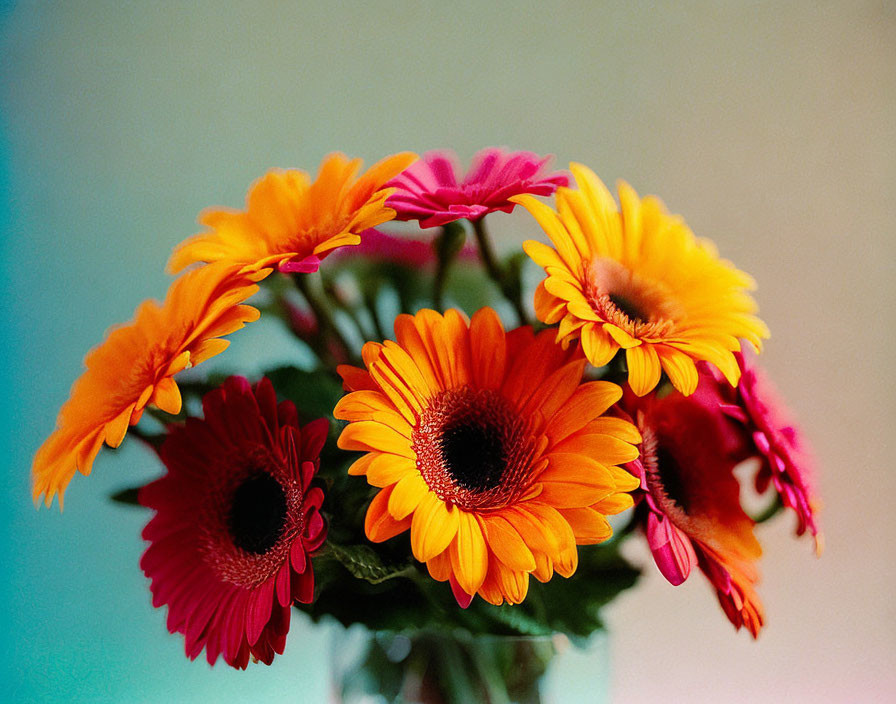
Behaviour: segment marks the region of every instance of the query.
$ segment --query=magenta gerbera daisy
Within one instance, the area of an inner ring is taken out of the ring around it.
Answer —
[[[154,606],[168,605],[168,630],[185,634],[186,654],[194,660],[204,648],[209,664],[214,664],[220,654],[229,665],[244,670],[251,656],[268,664],[284,649],[292,602],[310,603],[313,597],[314,579],[310,557],[323,543],[327,532],[320,510],[324,496],[320,488],[311,486],[329,425],[324,418],[300,428],[295,407],[289,402],[277,404],[274,389],[266,378],[253,389],[243,377],[233,377],[203,398],[204,419],[189,418],[184,426],[173,426],[159,453],[168,473],[140,490],[140,503],[157,511],[142,533],[150,543],[140,563],[150,580]]]
[[[549,172],[546,167],[552,157],[541,157],[528,151],[506,151],[500,148],[486,148],[476,154],[466,175],[459,178],[460,166],[454,153],[446,150],[430,151],[386,185],[397,190],[386,201],[386,206],[395,209],[397,220],[420,220],[420,227],[427,228],[444,225],[462,218],[476,220],[496,210],[511,212],[516,205],[508,200],[514,196],[525,194],[550,197],[559,186],[567,186],[569,179],[565,172]]]
[[[741,507],[739,482],[733,472],[737,460],[731,455],[726,420],[718,404],[712,407],[695,398],[675,392],[661,399],[652,394],[640,399],[628,393],[624,406],[634,419],[643,439],[640,457],[626,468],[641,479],[639,514],[649,547],[660,572],[674,585],[682,584],[697,565],[714,587],[723,610],[736,628],[746,627],[755,638],[764,622],[763,608],[754,587],[759,577],[756,563],[761,554],[761,548],[753,533],[754,522]]]
[[[752,356],[735,353],[741,372],[740,381],[734,390],[709,368],[702,370],[701,377],[710,377],[700,385],[721,399],[722,409],[736,424],[744,435],[742,458],[758,457],[761,462],[756,478],[756,490],[762,494],[772,484],[784,505],[793,510],[797,517],[796,535],[801,536],[808,530],[815,539],[816,551],[820,554],[823,547],[823,538],[817,518],[819,503],[814,484],[814,470],[811,451],[787,408],[780,399],[775,387],[755,362]],[[713,380],[717,381],[715,387],[710,386]]]

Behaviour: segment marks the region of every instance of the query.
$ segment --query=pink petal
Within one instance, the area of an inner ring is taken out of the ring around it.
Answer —
[[[310,255],[299,261],[293,260],[281,262],[278,267],[279,271],[286,273],[313,273],[318,271],[320,266],[321,260],[317,255]]]
[[[686,580],[697,560],[693,547],[689,538],[676,527],[671,522],[665,515],[651,511],[648,515],[646,530],[648,544],[658,567],[661,572],[671,584],[678,586]]]
[[[468,608],[474,597],[474,595],[467,594],[460,586],[457,581],[452,572],[449,576],[449,582],[454,596],[459,606],[463,609]]]

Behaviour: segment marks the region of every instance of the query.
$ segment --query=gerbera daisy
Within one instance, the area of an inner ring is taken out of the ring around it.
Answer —
[[[172,427],[159,453],[169,472],[139,491],[140,503],[157,511],[142,533],[150,544],[141,560],[142,569],[151,582],[154,606],[168,605],[168,631],[184,633],[187,656],[194,660],[204,648],[210,665],[221,655],[230,666],[245,669],[250,655],[268,664],[284,649],[292,602],[310,603],[313,599],[314,579],[310,555],[322,545],[327,532],[320,511],[324,492],[310,484],[319,466],[319,454],[327,434],[328,422],[323,418],[300,428],[295,407],[289,402],[278,404],[270,381],[263,378],[253,390],[243,377],[233,377],[203,398],[204,419],[189,418],[184,426]]]
[[[476,154],[466,175],[459,181],[460,167],[456,157],[451,151],[431,151],[388,184],[397,189],[385,203],[397,211],[396,220],[420,220],[420,227],[427,228],[443,225],[462,218],[476,220],[493,211],[511,212],[516,205],[509,198],[521,194],[549,196],[560,186],[568,185],[568,176],[563,172],[548,172],[546,167],[552,157],[541,157],[527,151],[509,152],[499,148],[487,148]]]
[[[642,400],[626,397],[625,409],[632,413],[642,437],[641,456],[626,467],[640,477],[643,525],[652,554],[661,573],[675,586],[684,582],[695,565],[699,566],[716,590],[719,601],[729,619],[738,629],[744,625],[755,638],[763,623],[763,608],[754,587],[758,579],[757,561],[761,554],[761,548],[752,531],[754,523],[741,507],[739,485],[733,470],[738,461],[729,454],[725,419],[718,405],[714,408],[675,392],[661,399],[651,395]]]
[[[224,350],[230,343],[220,338],[257,319],[260,313],[254,308],[240,304],[259,289],[253,282],[258,276],[238,275],[234,267],[222,263],[183,275],[173,283],[162,305],[150,300],[139,306],[133,322],[111,330],[103,343],[85,357],[86,371],[73,385],[70,397],[60,410],[56,429],[36,453],[33,465],[33,495],[35,499],[43,495],[48,506],[58,492],[61,505],[64,491],[76,470],[87,476],[94,460],[104,441],[110,447],[119,447],[129,426],[137,424],[147,404],[174,415],[181,410],[181,396],[173,376],[188,367],[197,365]]]
[[[169,270],[176,272],[195,262],[224,261],[240,265],[244,271],[257,271],[273,266],[284,272],[316,272],[322,259],[341,246],[359,244],[361,231],[392,219],[396,212],[383,204],[392,189],[383,189],[386,182],[404,169],[418,157],[412,153],[401,153],[383,159],[361,176],[356,176],[363,162],[335,152],[322,162],[316,180],[312,183],[308,174],[300,170],[271,170],[249,189],[245,211],[226,209],[211,209],[202,213],[198,222],[209,229],[184,241],[175,250],[169,262]]]
[[[409,529],[412,552],[438,581],[449,580],[459,602],[465,606],[477,592],[490,603],[521,603],[527,594],[529,575],[546,582],[555,571],[567,577],[577,569],[577,545],[606,541],[612,531],[605,517],[632,506],[631,492],[639,480],[615,465],[635,459],[638,435],[631,423],[601,416],[622,394],[618,385],[600,381],[581,383],[586,361],[575,348],[564,350],[554,342],[552,330],[535,335],[529,326],[505,333],[495,311],[484,307],[468,324],[458,311],[449,310],[443,316],[431,310],[398,317],[395,324],[396,342],[367,343],[362,351],[366,369],[344,366],[339,369],[349,393],[336,405],[335,417],[349,421],[339,440],[339,448],[366,452],[349,470],[350,475],[366,475],[369,484],[381,488],[368,509],[365,528],[368,538],[378,543]]]
[[[814,485],[814,475],[811,451],[774,386],[753,359],[741,354],[736,354],[742,377],[734,390],[722,383],[713,375],[707,374],[707,382],[701,382],[701,389],[705,386],[708,393],[717,395],[722,409],[737,425],[746,437],[746,443],[740,458],[759,457],[761,462],[756,478],[756,488],[759,493],[765,492],[770,484],[774,486],[783,505],[793,510],[798,518],[796,534],[801,537],[807,530],[815,537],[816,551],[820,554],[823,547],[823,537],[817,521],[819,502]]]
[[[739,337],[748,340],[758,351],[768,332],[764,323],[753,315],[757,305],[745,291],[755,286],[750,277],[719,258],[712,242],[696,238],[679,216],[669,215],[656,197],[640,198],[625,182],[619,185],[621,213],[603,183],[586,166],[570,164],[579,190],[560,188],[556,193],[557,212],[528,195],[511,198],[531,212],[554,244],[554,248],[532,240],[523,245],[528,255],[548,273],[536,291],[535,306],[539,319],[548,324],[559,323],[558,339],[565,343],[579,337],[588,360],[594,367],[607,364],[620,348],[625,350],[630,384],[635,393],[642,396],[657,386],[663,370],[676,388],[686,395],[693,392],[698,382],[695,361],[704,360],[718,367],[733,386],[740,374],[733,352],[740,349]]]

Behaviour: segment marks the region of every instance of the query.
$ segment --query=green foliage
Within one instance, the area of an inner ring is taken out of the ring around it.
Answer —
[[[290,366],[286,366],[266,371],[265,375],[269,378],[280,397],[295,403],[300,419],[303,423],[321,417],[332,419],[333,409],[343,394],[341,383],[332,373],[324,370],[309,371]]]

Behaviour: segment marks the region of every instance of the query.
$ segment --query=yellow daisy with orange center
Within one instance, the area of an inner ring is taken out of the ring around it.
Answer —
[[[257,271],[273,267],[285,272],[311,273],[317,270],[322,259],[340,246],[360,244],[360,233],[394,218],[396,210],[385,207],[385,200],[396,189],[383,186],[418,158],[413,153],[400,153],[383,159],[359,177],[362,161],[335,152],[323,160],[313,183],[308,173],[295,169],[270,171],[250,187],[244,212],[231,209],[210,209],[202,213],[198,222],[209,229],[184,241],[174,251],[168,265],[170,271],[176,272],[193,263],[223,261],[242,266],[245,272]]]
[[[506,333],[493,309],[484,307],[469,322],[455,309],[442,314],[429,310],[397,317],[394,342],[367,343],[363,349],[364,369],[344,365],[339,370],[349,393],[336,405],[335,417],[349,421],[337,443],[342,449],[366,452],[350,467],[349,474],[366,476],[369,483],[380,488],[368,509],[365,527],[368,538],[379,543],[410,529],[411,551],[437,581],[449,580],[460,603],[465,604],[477,593],[492,604],[523,602],[531,576],[546,582],[555,572],[568,577],[577,569],[577,545],[603,542],[613,533],[605,517],[630,507],[638,480],[618,466],[637,457],[638,432],[632,423],[601,415],[622,396],[619,386],[604,381],[581,382],[586,362],[578,348],[561,349],[552,330],[535,335],[528,326]]]
[[[716,366],[734,386],[741,375],[734,353],[745,339],[758,351],[769,330],[755,314],[757,306],[747,291],[755,287],[753,279],[720,257],[711,241],[696,238],[681,218],[667,213],[661,201],[651,195],[642,199],[624,182],[619,183],[620,208],[599,178],[587,167],[574,163],[569,165],[579,189],[559,188],[556,193],[556,210],[525,194],[511,199],[525,207],[536,219],[555,246],[529,240],[523,245],[526,252],[547,274],[535,293],[536,316],[547,324],[559,323],[558,340],[566,344],[578,338],[591,365],[607,365],[620,349],[625,349],[629,383],[636,394],[644,395],[657,386],[664,371],[676,389],[689,396],[696,389],[698,376],[695,361],[706,361]]]

